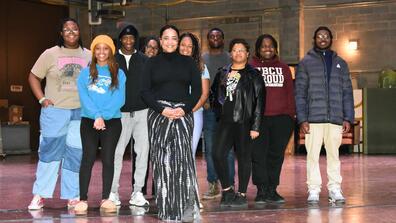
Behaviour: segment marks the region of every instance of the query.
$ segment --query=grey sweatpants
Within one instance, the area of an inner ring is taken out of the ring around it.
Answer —
[[[114,160],[114,174],[111,192],[118,193],[119,183],[123,162],[123,158],[126,147],[132,136],[135,142],[134,146],[134,150],[137,155],[135,161],[135,168],[134,181],[134,186],[133,184],[134,191],[140,191],[144,185],[148,161],[149,149],[148,138],[147,119],[147,115],[148,109],[144,109],[131,113],[127,112],[123,112],[121,120],[122,126],[122,131],[116,148]]]

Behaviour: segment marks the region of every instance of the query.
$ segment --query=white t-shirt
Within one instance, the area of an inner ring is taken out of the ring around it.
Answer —
[[[124,54],[121,50],[120,48],[119,50],[119,54],[123,55],[126,61],[126,66],[129,71],[129,62],[132,56],[132,54],[128,55]],[[132,53],[136,53],[138,51],[135,49],[136,50]]]
[[[206,79],[210,80],[210,75],[207,67],[205,63],[204,65],[204,69],[201,75],[201,79]],[[203,107],[202,107],[197,110],[197,111],[202,110],[203,110]]]
[[[210,75],[207,67],[205,63],[204,65],[204,71],[202,73],[202,79],[210,79]]]

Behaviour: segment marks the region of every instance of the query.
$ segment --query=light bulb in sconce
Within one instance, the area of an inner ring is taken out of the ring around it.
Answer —
[[[355,51],[359,49],[359,41],[355,39],[351,39],[350,41],[349,39],[349,43],[348,46],[349,50]]]

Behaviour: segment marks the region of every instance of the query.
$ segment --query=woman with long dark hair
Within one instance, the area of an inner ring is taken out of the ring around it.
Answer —
[[[162,51],[158,56],[149,59],[145,68],[142,95],[143,99],[149,107],[148,118],[150,148],[151,150],[151,161],[153,165],[154,181],[156,192],[156,202],[158,209],[158,217],[164,220],[172,220],[193,221],[196,212],[198,214],[198,195],[196,174],[194,161],[191,147],[193,127],[193,117],[192,110],[198,101],[201,94],[201,76],[197,66],[191,57],[183,56],[177,52],[179,37],[179,31],[175,26],[167,25],[160,30],[160,40]]]
[[[91,54],[89,50],[83,48],[81,39],[79,26],[76,20],[70,18],[66,18],[61,21],[59,29],[59,39],[57,45],[44,51],[33,66],[28,79],[31,89],[41,106],[40,121],[40,131],[39,160],[36,173],[36,179],[33,186],[33,198],[28,208],[30,210],[36,210],[44,207],[44,198],[52,198],[58,177],[59,168],[61,167],[61,199],[68,199],[67,207],[73,208],[79,200],[79,192],[78,181],[81,157],[82,152],[81,147],[81,141],[79,132],[80,120],[80,103],[77,88],[77,78],[81,69],[87,66],[91,58]],[[41,82],[45,77],[46,83],[44,92],[43,93]]]
[[[209,94],[210,79],[209,72],[201,57],[201,53],[200,49],[199,40],[194,34],[188,32],[184,33],[180,36],[179,51],[180,55],[188,56],[192,57],[198,67],[198,68],[201,73],[202,78],[201,76],[202,93],[197,104],[196,104],[192,110],[193,111],[194,119],[193,144],[192,145],[193,158],[195,159],[195,156],[200,136],[201,136],[203,124],[203,106],[208,98]]]
[[[83,213],[87,211],[88,207],[87,198],[88,190],[91,177],[92,168],[95,161],[98,148],[100,142],[101,148],[102,172],[102,200],[100,206],[101,210],[107,212],[116,212],[116,206],[109,198],[114,172],[114,157],[116,146],[122,130],[121,119],[121,108],[125,102],[125,87],[126,77],[124,73],[118,66],[114,57],[115,47],[112,39],[106,35],[99,35],[91,42],[91,50],[93,53],[92,61],[89,67],[82,70],[78,80],[78,87],[82,108],[81,114],[82,118],[80,128],[83,152],[81,164],[79,180],[80,188],[80,201],[75,208],[76,213]]]

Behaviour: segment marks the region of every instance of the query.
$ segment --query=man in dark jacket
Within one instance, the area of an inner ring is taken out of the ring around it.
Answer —
[[[147,57],[142,53],[135,49],[139,37],[137,29],[133,25],[128,25],[119,33],[120,48],[116,53],[115,57],[120,69],[122,69],[126,75],[126,96],[125,105],[121,108],[122,116],[121,120],[122,124],[122,132],[115,151],[115,161],[114,176],[110,195],[110,199],[117,205],[121,204],[118,194],[119,182],[121,172],[124,153],[127,145],[133,136],[134,141],[134,150],[136,154],[135,164],[134,179],[133,192],[129,201],[129,205],[141,206],[145,206],[150,203],[144,198],[142,191],[145,182],[148,160],[149,148],[148,139],[147,116],[148,108],[141,98],[140,93],[143,70]]]
[[[348,67],[345,61],[334,52],[331,48],[333,36],[329,28],[325,27],[319,27],[314,34],[314,46],[298,65],[298,71],[296,76],[295,91],[296,109],[298,122],[300,125],[300,131],[305,134],[305,143],[307,151],[307,182],[309,195],[308,200],[309,203],[315,203],[319,202],[319,195],[322,183],[319,165],[319,157],[322,144],[324,141],[327,157],[327,166],[329,201],[341,203],[346,202],[341,190],[341,184],[342,178],[340,174],[339,145],[340,147],[343,133],[348,132],[354,120],[354,110],[352,86]]]

